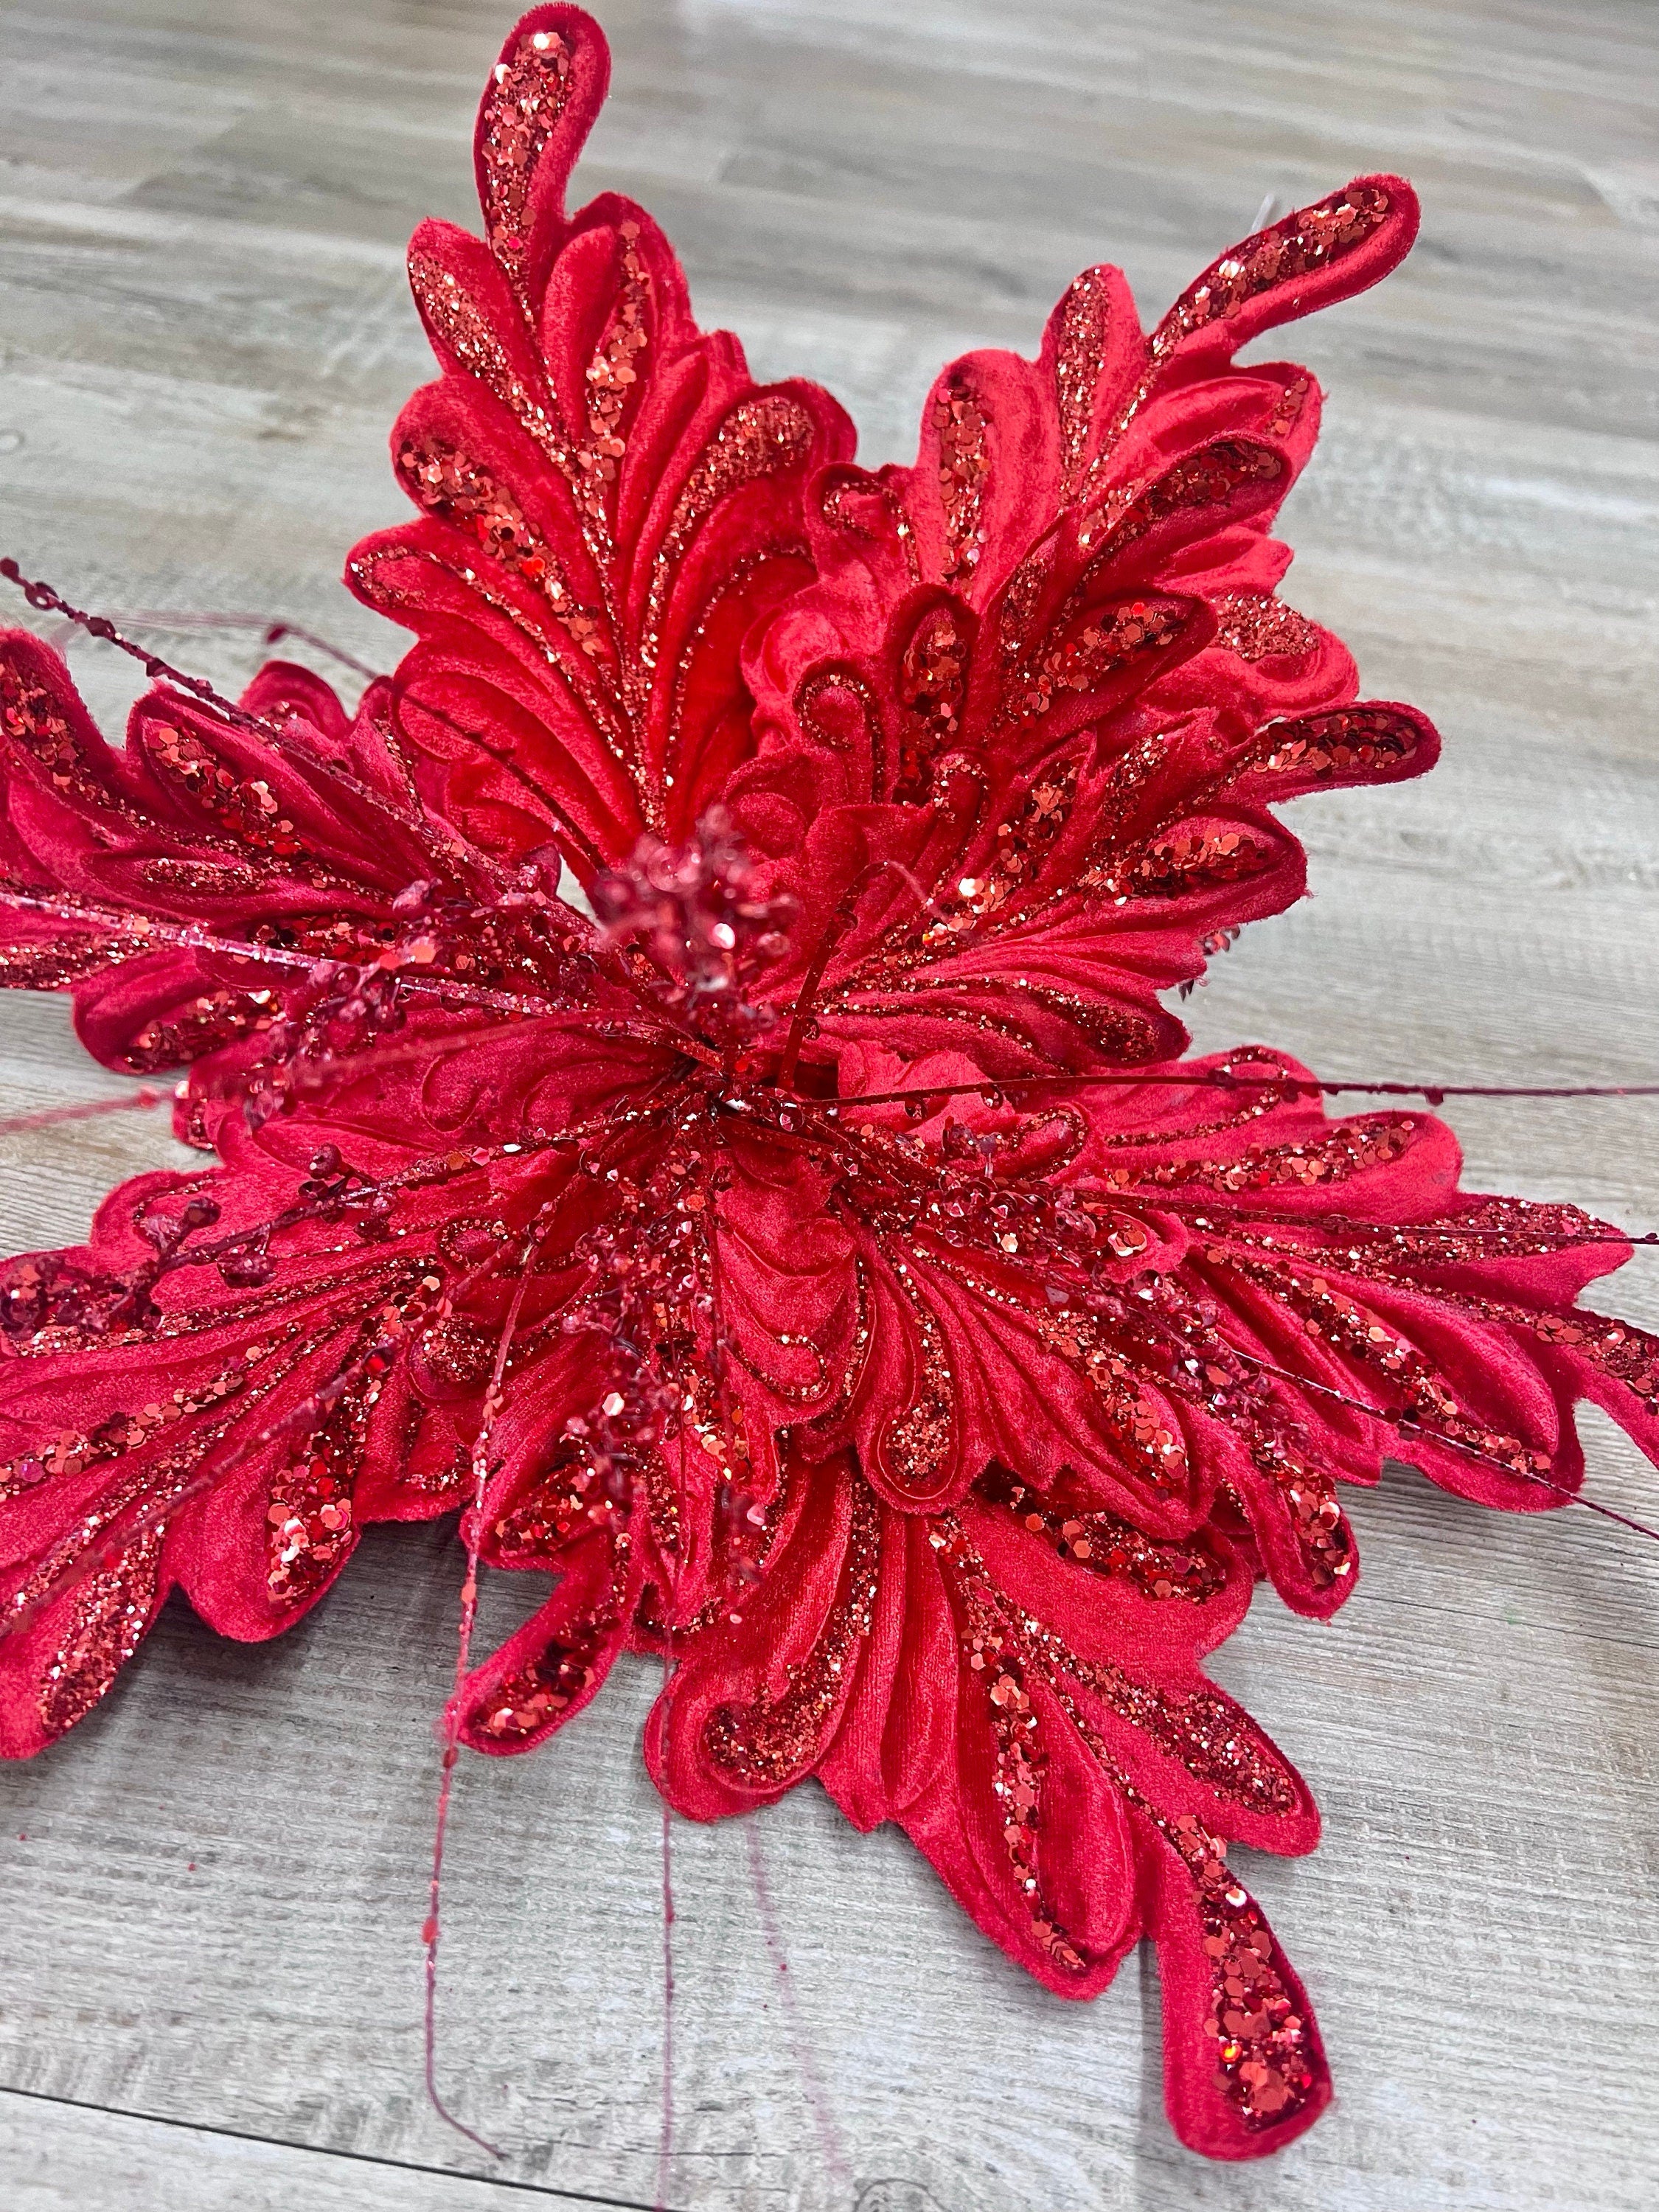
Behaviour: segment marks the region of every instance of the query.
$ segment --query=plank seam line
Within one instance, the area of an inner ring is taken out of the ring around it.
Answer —
[[[474,2172],[417,2160],[399,2159],[262,2134],[0,2084],[0,2098],[10,2097],[69,2110],[101,2113],[153,2125],[368,2165],[390,2171],[401,2171],[470,2182],[500,2190],[542,2195],[549,2199],[603,2208],[603,2212],[655,2212],[644,2200],[623,2199],[544,2185],[530,2180]]]

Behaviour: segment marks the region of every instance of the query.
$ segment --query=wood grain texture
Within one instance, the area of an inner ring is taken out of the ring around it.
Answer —
[[[1406,169],[1425,198],[1424,240],[1399,277],[1295,335],[1330,392],[1326,445],[1286,518],[1300,554],[1289,595],[1354,645],[1371,695],[1413,699],[1441,723],[1447,757],[1426,785],[1304,803],[1315,899],[1249,933],[1190,1006],[1201,1044],[1270,1040],[1335,1073],[1609,1081],[1658,1069],[1659,767],[1652,730],[1659,13],[1599,0],[1200,4],[1190,0],[631,0],[606,9],[617,85],[578,182],[644,198],[682,247],[702,319],[738,329],[760,374],[814,374],[852,406],[870,459],[904,456],[933,368],[968,343],[1033,345],[1052,297],[1090,259],[1121,259],[1152,315],[1273,195],[1292,205],[1367,167]],[[1318,1854],[1249,1873],[1319,2003],[1340,2102],[1308,2138],[1263,2168],[1212,2170],[1176,2147],[1161,2115],[1154,1977],[1130,1969],[1097,2004],[1072,2008],[1032,1987],[972,1931],[896,1834],[857,1838],[809,1788],[757,1822],[782,1953],[769,1945],[744,1832],[676,1826],[677,2126],[668,2202],[690,2212],[1528,2212],[1551,2206],[1644,2212],[1659,2166],[1653,1972],[1659,1553],[1581,1513],[1498,1519],[1399,1474],[1354,1509],[1367,1577],[1334,1625],[1295,1622],[1265,1599],[1218,1666],[1313,1781],[1328,1820]],[[273,1646],[233,1647],[171,1610],[125,1687],[60,1748],[0,1778],[0,2201],[28,2212],[503,2206],[536,2196],[648,2205],[655,2194],[661,2040],[659,1820],[635,1748],[655,1670],[633,1662],[569,1735],[531,1760],[465,1766],[453,1834],[441,2063],[454,2105],[507,2150],[497,2168],[434,2120],[420,2092],[418,1932],[458,1564],[447,1531],[376,1531],[327,1605]],[[512,0],[40,0],[0,11],[0,537],[86,605],[282,614],[385,665],[397,642],[334,582],[350,540],[399,514],[384,450],[395,408],[429,366],[401,276],[401,242],[423,212],[470,220],[469,121]],[[1659,1225],[1659,1119],[1650,1106],[1457,1109],[1476,1184],[1586,1201],[1641,1228]],[[8,1249],[73,1238],[110,1182],[171,1152],[157,1121],[137,1115],[0,1141],[0,1233]],[[118,1088],[78,1054],[56,1000],[0,1006],[0,1113]],[[1587,1425],[1595,1494],[1654,1518],[1659,1481],[1597,1419]],[[113,653],[78,645],[76,670],[106,719],[134,689]],[[181,647],[207,674],[240,682],[252,647],[228,634]],[[1622,1310],[1659,1322],[1659,1268],[1639,1261],[1618,1285]]]
[[[179,2212],[181,2207],[210,2206],[220,2212],[509,2212],[530,2193],[517,2185],[244,2136],[218,2128],[167,2121],[0,2091],[0,2171],[6,2177],[8,2212],[58,2212],[62,2206],[118,2205],[123,2212]],[[574,2212],[597,2200],[535,2191],[544,2206]]]

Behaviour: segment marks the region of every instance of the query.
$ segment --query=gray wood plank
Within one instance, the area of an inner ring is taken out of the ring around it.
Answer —
[[[534,2203],[573,2212],[596,2201],[544,2190],[536,2185],[461,2177],[430,2169],[339,2155],[207,2129],[71,2105],[0,2090],[0,2170],[8,2177],[8,2212],[75,2212],[89,2203],[118,2203],[128,2212],[504,2212]]]
[[[1390,285],[1292,335],[1331,392],[1325,447],[1286,519],[1299,554],[1288,595],[1350,639],[1373,695],[1413,699],[1441,721],[1447,757],[1428,783],[1304,805],[1315,899],[1248,934],[1188,1008],[1202,1044],[1265,1038],[1336,1073],[1606,1081],[1659,1067],[1652,975],[1659,794],[1652,726],[1659,14],[1603,0],[1224,6],[1213,0],[634,1],[607,9],[617,87],[579,183],[635,191],[681,244],[704,319],[736,326],[762,374],[815,373],[853,406],[870,459],[906,454],[932,371],[969,343],[1033,345],[1052,296],[1086,260],[1121,259],[1152,315],[1274,194],[1291,204],[1368,166],[1405,167],[1425,196],[1420,250]],[[1367,1576],[1336,1623],[1316,1629],[1262,1604],[1218,1666],[1316,1784],[1328,1832],[1313,1859],[1250,1872],[1319,2002],[1340,2101],[1309,2137],[1263,2170],[1214,2172],[1172,2144],[1158,2103],[1155,1981],[1131,1970],[1097,2005],[1066,2008],[1025,1984],[959,1917],[899,1838],[854,1838],[811,1789],[757,1821],[790,2001],[739,1829],[677,1827],[675,2205],[729,2212],[1048,2212],[1052,2206],[1337,2212],[1646,2206],[1659,2154],[1650,1970],[1659,1558],[1583,1513],[1499,1521],[1398,1475],[1355,1509]],[[429,368],[400,276],[400,241],[422,212],[469,218],[469,118],[509,2],[40,0],[0,11],[0,536],[89,604],[281,612],[385,665],[398,642],[334,583],[352,537],[398,513],[383,446],[395,408]],[[115,2209],[155,2203],[483,2203],[486,2163],[431,2117],[420,2091],[418,1929],[458,1562],[450,1538],[379,1531],[324,1609],[273,1647],[234,1648],[170,1613],[127,1686],[64,1747],[0,1778],[0,2082],[77,2107],[3,2101],[0,2198]],[[529,1762],[468,1763],[457,1805],[441,2064],[457,2109],[504,2144],[511,2181],[648,2204],[655,2192],[661,2032],[659,1820],[635,1747],[655,1673],[632,1663],[568,1737]],[[1648,1107],[1455,1108],[1476,1183],[1586,1201],[1641,1228],[1659,1225],[1659,1155]],[[0,1141],[0,1228],[7,1249],[75,1237],[110,1181],[168,1154],[159,1127],[137,1116]],[[0,1112],[111,1089],[76,1053],[59,1005],[0,1004]],[[1595,1493],[1653,1519],[1659,1481],[1598,1419],[1586,1425]],[[77,645],[76,669],[106,716],[134,688],[112,653]],[[1622,1310],[1659,1322],[1659,1270],[1644,1260],[1616,1286]],[[191,641],[204,673],[239,680],[246,641]]]

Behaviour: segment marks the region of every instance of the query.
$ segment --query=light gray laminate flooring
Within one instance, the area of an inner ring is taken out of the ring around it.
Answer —
[[[1420,702],[1446,734],[1445,762],[1426,784],[1304,803],[1314,898],[1249,933],[1191,1005],[1200,1042],[1269,1040],[1334,1073],[1606,1082],[1659,1072],[1659,756],[1653,726],[1659,9],[1597,0],[1208,4],[1189,0],[622,0],[606,11],[617,87],[578,182],[642,197],[682,247],[703,321],[734,326],[762,374],[812,374],[850,404],[872,459],[906,456],[930,374],[969,343],[1034,348],[1050,301],[1087,261],[1121,259],[1149,319],[1273,196],[1286,207],[1377,167],[1413,174],[1427,210],[1417,254],[1389,286],[1296,335],[1330,392],[1323,451],[1286,514],[1299,555],[1287,594],[1350,640],[1371,695]],[[1336,2109],[1277,2162],[1220,2171],[1177,2148],[1160,2110],[1154,1976],[1130,1966],[1099,2003],[1071,2008],[1030,1985],[971,1929],[896,1832],[858,1838],[810,1786],[757,1823],[787,1976],[768,1943],[742,1830],[676,1828],[676,2136],[668,2202],[687,2212],[1333,2212],[1641,2211],[1659,2191],[1659,1979],[1653,1974],[1659,1551],[1583,1513],[1500,1519],[1398,1474],[1355,1505],[1366,1579],[1334,1625],[1292,1621],[1267,1597],[1217,1664],[1315,1784],[1328,1830],[1313,1859],[1253,1863],[1252,1879],[1315,1994],[1340,2087]],[[447,1530],[378,1531],[326,1605],[274,1646],[236,1648],[171,1609],[125,1686],[67,1743],[0,1780],[0,2202],[8,2212],[474,2211],[527,2200],[650,2205],[657,2185],[660,2039],[658,1811],[635,1749],[656,1670],[626,1664],[589,1717],[534,1759],[464,1765],[453,1824],[441,2068],[455,2106],[509,2149],[497,2168],[435,2120],[420,2090],[418,1940],[458,1564]],[[423,212],[471,219],[470,118],[511,10],[471,0],[3,0],[0,21],[0,541],[94,607],[269,611],[309,623],[385,665],[397,644],[335,581],[351,540],[403,512],[384,455],[395,409],[429,368],[401,272],[401,244]],[[1659,1224],[1659,1107],[1455,1106],[1475,1185],[1584,1201],[1641,1229]],[[153,1116],[3,1139],[3,1248],[73,1240],[112,1180],[171,1155]],[[113,1089],[75,1047],[59,1001],[0,1006],[0,1112]],[[1590,1487],[1624,1510],[1659,1519],[1659,1478],[1592,1418]],[[133,687],[112,652],[81,642],[72,659],[99,711],[116,716]],[[252,645],[228,636],[173,642],[222,682],[246,677]],[[1618,1289],[1624,1310],[1659,1321],[1659,1266],[1639,1259]]]

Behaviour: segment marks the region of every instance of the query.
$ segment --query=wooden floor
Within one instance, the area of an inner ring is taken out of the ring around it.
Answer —
[[[1352,641],[1372,694],[1422,703],[1446,732],[1446,762],[1427,786],[1305,803],[1316,898],[1251,933],[1194,1004],[1201,1042],[1267,1039],[1340,1073],[1598,1082],[1659,1073],[1659,744],[1653,728],[1659,9],[1601,0],[621,0],[607,11],[617,85],[584,173],[645,198],[682,246],[704,319],[735,325],[763,374],[813,373],[850,403],[874,459],[903,454],[932,369],[969,343],[1033,347],[1050,299],[1090,259],[1121,258],[1152,315],[1272,197],[1285,208],[1374,167],[1411,173],[1427,209],[1418,254],[1383,293],[1328,315],[1303,346],[1331,390],[1326,449],[1292,504],[1293,599]],[[1219,1666],[1316,1784],[1328,1820],[1318,1856],[1250,1874],[1316,1996],[1340,2086],[1336,2110],[1269,2166],[1212,2170],[1174,2144],[1160,2110],[1155,1978],[1132,1967],[1097,2005],[1070,2008],[1027,1983],[969,1928],[896,1834],[856,1838],[810,1787],[745,1829],[676,1830],[676,2124],[668,2203],[688,2212],[1639,2212],[1659,2187],[1659,1977],[1654,1974],[1659,1550],[1577,1511],[1522,1524],[1482,1515],[1401,1474],[1356,1507],[1367,1580],[1334,1626],[1294,1622],[1266,1599]],[[464,1767],[455,1824],[441,2064],[457,2109],[507,2148],[498,2166],[435,2120],[420,2090],[418,1937],[457,1559],[445,1531],[379,1533],[328,1605],[273,1648],[232,1648],[170,1612],[127,1686],[67,1744],[0,1779],[0,2203],[10,2212],[489,2212],[526,2199],[648,2207],[656,2193],[661,2034],[659,1818],[635,1750],[654,1671],[630,1665],[569,1736],[532,1760]],[[437,0],[36,0],[0,11],[0,540],[93,606],[268,611],[309,623],[384,663],[395,644],[333,581],[354,537],[398,514],[384,437],[426,359],[400,272],[400,244],[422,212],[469,216],[471,112],[511,5]],[[1659,1109],[1583,1103],[1458,1112],[1477,1182],[1659,1225]],[[7,1249],[76,1237],[107,1182],[167,1152],[137,1115],[5,1144],[0,1225]],[[106,1091],[54,1000],[0,1007],[0,1112]],[[1659,1519],[1659,1480],[1597,1420],[1589,1439],[1595,1493]],[[82,643],[74,661],[101,712],[130,696],[115,655]],[[1659,1267],[1646,1261],[1620,1288],[1626,1310],[1659,1322]],[[245,674],[251,647],[229,637],[195,654],[222,680]]]

